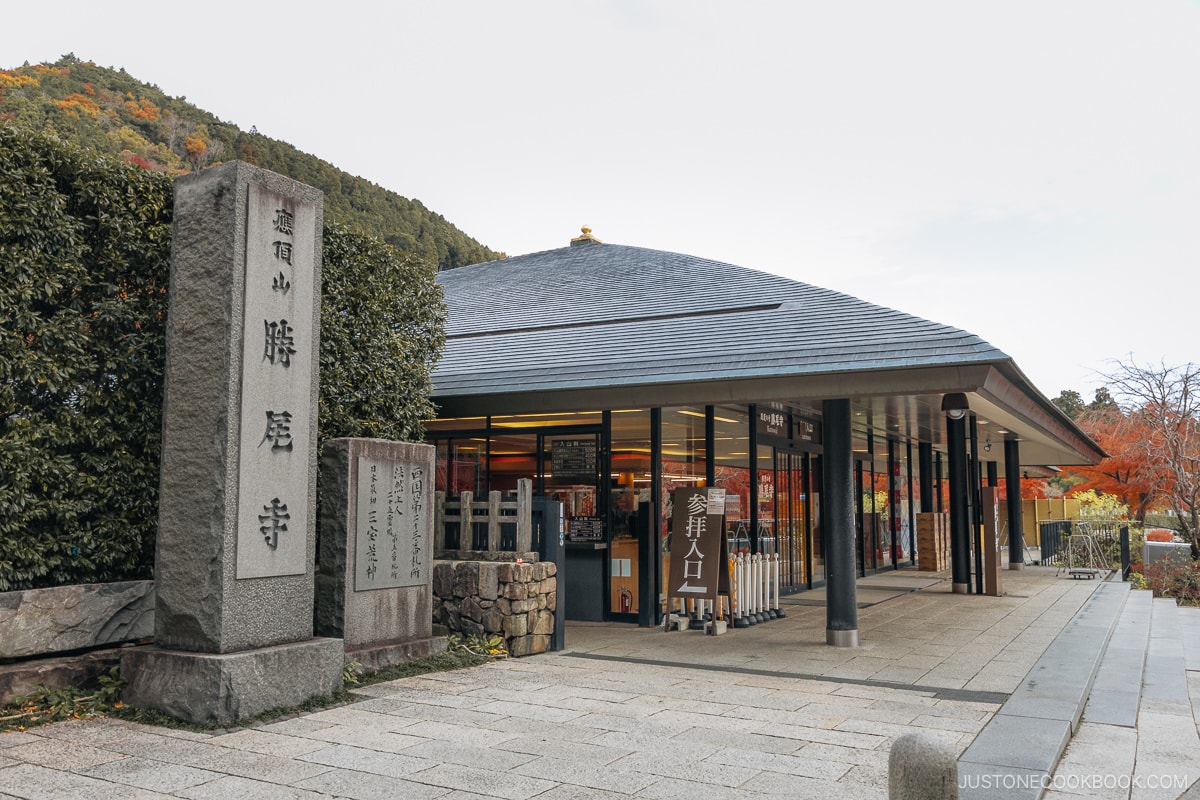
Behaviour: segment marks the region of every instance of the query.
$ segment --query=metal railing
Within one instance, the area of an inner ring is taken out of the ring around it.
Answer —
[[[1121,563],[1120,540],[1121,528],[1130,526],[1129,520],[1095,519],[1068,519],[1064,520],[1039,520],[1039,533],[1041,564],[1051,566],[1061,567],[1065,564],[1068,554],[1069,541],[1072,536],[1086,535],[1094,541],[1098,550],[1111,568]]]

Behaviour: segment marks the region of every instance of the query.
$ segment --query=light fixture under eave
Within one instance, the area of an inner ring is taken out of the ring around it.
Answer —
[[[965,393],[948,393],[943,396],[942,400],[941,409],[950,419],[957,420],[962,419],[965,415],[969,408],[967,397]]]

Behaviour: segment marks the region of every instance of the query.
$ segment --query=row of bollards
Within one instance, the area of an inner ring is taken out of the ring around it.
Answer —
[[[711,633],[724,632],[727,618],[734,628],[745,628],[775,619],[787,617],[780,604],[781,590],[781,561],[779,555],[745,554],[740,553],[729,559],[730,579],[729,595],[720,595],[716,600],[674,598],[674,607],[663,617],[663,627],[667,630],[705,630]]]
[[[770,555],[738,553],[732,560],[731,616],[734,628],[744,628],[787,616],[780,606],[781,580],[781,562],[778,554]]]
[[[669,631],[676,627],[680,630],[721,632],[725,630],[727,618],[734,627],[746,627],[788,616],[780,606],[781,563],[778,553],[771,555],[737,553],[730,561],[730,594],[719,596],[717,600],[675,598],[672,611],[665,615],[662,624]]]

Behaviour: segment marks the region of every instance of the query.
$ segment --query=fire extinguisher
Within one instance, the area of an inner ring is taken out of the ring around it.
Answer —
[[[630,591],[625,588],[620,588],[620,609],[621,613],[632,613],[632,596]]]

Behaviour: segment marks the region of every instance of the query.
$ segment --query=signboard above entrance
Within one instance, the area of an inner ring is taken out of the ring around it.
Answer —
[[[758,408],[756,412],[756,432],[760,438],[764,437],[780,439],[788,439],[788,414],[780,410],[769,408]]]
[[[819,423],[801,417],[774,406],[757,407],[755,418],[756,434],[760,442],[778,444],[785,442],[795,445],[803,443],[821,444],[821,428]]]

